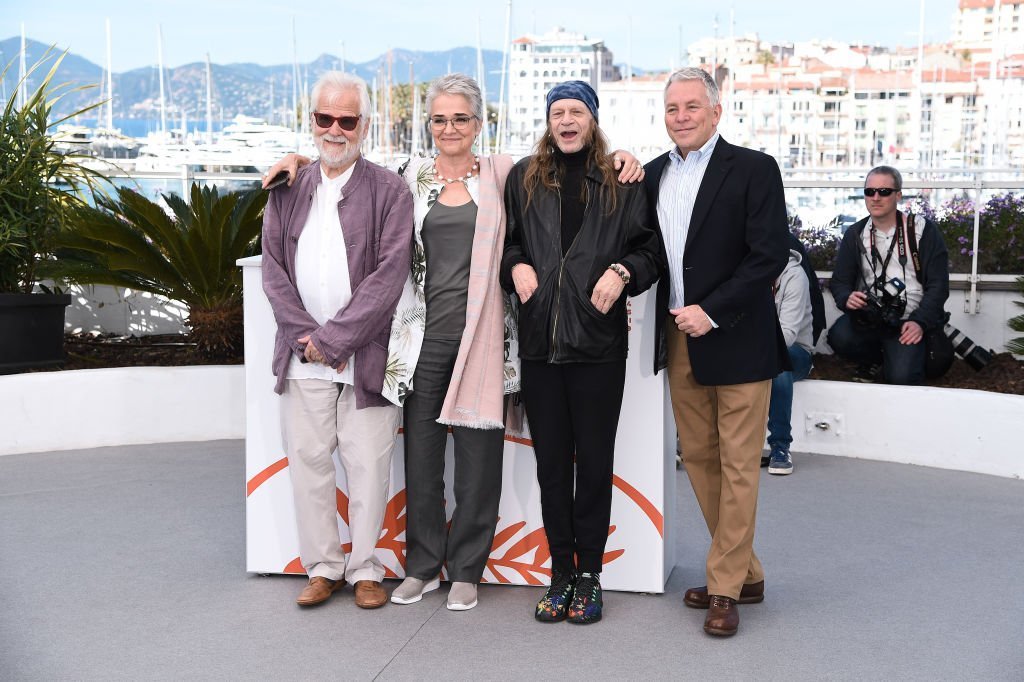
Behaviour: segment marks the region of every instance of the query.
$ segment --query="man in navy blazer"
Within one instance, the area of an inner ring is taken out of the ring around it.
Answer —
[[[647,164],[645,179],[668,259],[669,270],[659,283],[657,303],[666,316],[656,344],[655,371],[667,367],[671,398],[685,466],[712,538],[706,564],[707,586],[686,590],[684,604],[708,610],[703,629],[711,635],[728,636],[737,632],[739,620],[737,604],[763,601],[765,575],[753,549],[761,450],[764,444],[771,380],[790,364],[774,304],[772,286],[788,260],[786,208],[781,175],[775,160],[762,153],[729,144],[716,132],[721,113],[718,88],[712,77],[700,68],[683,68],[671,74],[665,90],[665,125],[675,148]]]

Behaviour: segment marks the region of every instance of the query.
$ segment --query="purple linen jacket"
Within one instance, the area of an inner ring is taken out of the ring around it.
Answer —
[[[272,369],[277,379],[275,391],[283,394],[290,355],[303,356],[304,346],[297,341],[308,334],[331,366],[355,354],[355,392],[358,409],[391,404],[381,396],[392,317],[410,268],[413,224],[413,198],[405,182],[397,174],[359,157],[343,190],[343,198],[337,205],[344,234],[352,296],[350,303],[321,327],[305,310],[296,285],[296,256],[298,239],[307,219],[321,176],[319,162],[301,168],[292,186],[282,185],[272,191],[264,213],[262,240],[262,281],[277,323]]]

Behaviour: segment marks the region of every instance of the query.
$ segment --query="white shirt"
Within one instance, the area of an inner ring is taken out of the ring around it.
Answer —
[[[881,258],[872,269],[871,248],[871,231],[873,223],[869,217],[861,235],[866,255],[862,254],[861,263],[864,282],[869,288],[875,281],[876,275],[887,282],[896,277],[904,282],[907,303],[903,316],[904,320],[918,308],[923,297],[923,287],[917,278],[910,252],[909,240],[907,244],[907,262],[905,267],[899,262],[899,245],[892,246],[893,252],[883,278],[881,272],[881,266],[896,236],[897,228],[893,227],[887,234],[880,229],[875,230],[875,246]],[[926,221],[918,215],[914,217],[914,229],[919,246]],[[904,227],[906,227],[906,217],[904,213]]]
[[[354,168],[354,164],[336,178],[328,178],[321,167],[321,181],[316,190],[308,217],[298,240],[296,255],[296,285],[305,310],[321,326],[343,309],[351,299],[352,293],[343,230],[339,217],[338,204],[342,198],[342,188],[351,176]],[[354,356],[349,358],[346,366],[340,373],[321,363],[302,362],[293,353],[288,368],[288,379],[318,379],[354,385]]]
[[[684,306],[683,255],[695,201],[698,191],[719,136],[717,132],[698,150],[689,152],[684,159],[679,153],[678,148],[673,148],[669,153],[669,162],[664,171],[660,183],[657,211],[665,243],[669,263],[670,289],[669,308],[676,309]]]

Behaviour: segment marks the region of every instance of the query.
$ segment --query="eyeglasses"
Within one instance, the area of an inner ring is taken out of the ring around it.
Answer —
[[[430,117],[430,123],[432,128],[438,131],[443,131],[450,122],[456,130],[465,130],[476,117],[464,115],[457,115],[451,118],[447,118],[440,116]]]
[[[874,197],[876,193],[882,197],[888,197],[899,190],[892,188],[864,188],[863,191],[864,196],[869,197]]]
[[[337,117],[318,112],[311,112],[317,126],[321,128],[328,129],[336,122],[343,131],[352,131],[356,129],[362,116],[343,116]]]

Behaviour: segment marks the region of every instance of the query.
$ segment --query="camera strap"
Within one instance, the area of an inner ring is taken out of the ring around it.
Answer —
[[[909,248],[916,276],[918,280],[923,286],[924,282],[920,260],[920,256],[917,242],[915,220],[914,214],[908,214],[907,229],[907,237],[909,244]]]
[[[876,280],[880,277],[885,281],[887,268],[891,260],[894,251],[898,246],[899,261],[905,273],[905,268],[907,261],[907,240],[901,213],[897,212],[896,234],[890,245],[886,256],[883,260],[876,246],[876,228],[873,222],[869,233],[870,243],[872,272]],[[882,264],[880,275],[874,270],[880,260]]]

